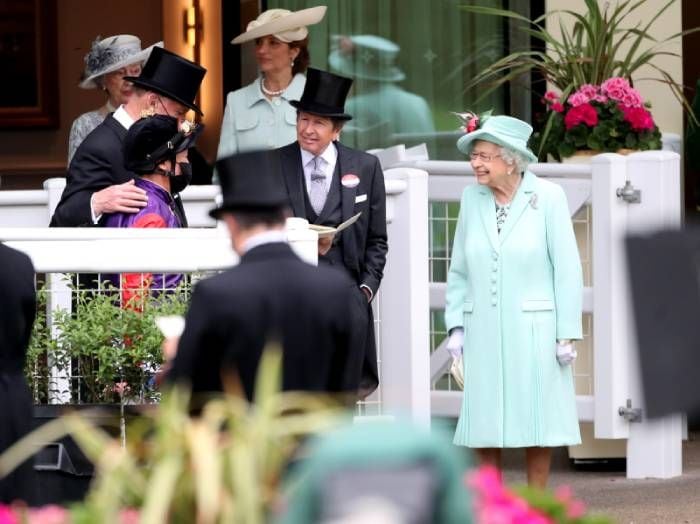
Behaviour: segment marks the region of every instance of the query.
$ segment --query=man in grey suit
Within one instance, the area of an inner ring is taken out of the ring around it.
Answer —
[[[297,110],[297,141],[280,149],[282,172],[291,208],[295,216],[305,218],[312,224],[336,226],[359,212],[361,217],[351,226],[342,231],[332,242],[319,245],[319,265],[330,265],[349,275],[354,285],[354,299],[351,312],[353,331],[352,349],[355,359],[347,371],[349,377],[359,377],[361,398],[371,393],[378,386],[377,358],[371,302],[378,290],[383,274],[387,250],[386,213],[385,208],[386,200],[383,173],[376,157],[344,146],[338,141],[343,124],[353,117],[344,112],[344,103],[353,80],[309,67],[305,88],[300,100],[290,102]]]

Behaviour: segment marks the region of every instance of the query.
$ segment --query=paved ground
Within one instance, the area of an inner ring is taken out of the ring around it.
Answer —
[[[607,515],[619,524],[654,524],[658,523],[671,524],[700,523],[700,433],[694,433],[684,445],[683,456],[683,476],[668,480],[626,480],[624,472],[607,472],[575,471],[567,467],[566,461],[560,461],[551,478],[551,486],[569,485],[576,496],[586,503],[590,509]],[[514,463],[513,467],[507,467],[505,479],[509,483],[524,483],[524,470]]]

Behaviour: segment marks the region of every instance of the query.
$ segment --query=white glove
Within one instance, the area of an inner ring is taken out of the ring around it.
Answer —
[[[556,345],[556,356],[559,363],[562,366],[570,365],[577,357],[577,353],[571,341],[558,341]]]
[[[464,332],[462,328],[454,328],[450,335],[446,346],[447,350],[454,359],[458,358],[462,353],[463,344],[464,336]]]

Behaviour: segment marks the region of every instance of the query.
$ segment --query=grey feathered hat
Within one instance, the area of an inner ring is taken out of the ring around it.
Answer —
[[[146,61],[154,47],[163,47],[162,40],[143,50],[140,39],[133,35],[123,34],[108,37],[103,39],[99,36],[93,42],[90,51],[84,56],[85,68],[78,86],[84,89],[90,89],[98,87],[94,79],[117,70],[128,65]]]

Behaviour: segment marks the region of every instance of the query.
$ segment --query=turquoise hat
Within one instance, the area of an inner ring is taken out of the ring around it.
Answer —
[[[405,79],[405,73],[394,64],[400,49],[398,45],[387,39],[374,35],[357,35],[345,36],[335,35],[335,48],[329,55],[329,64],[334,71],[359,79],[393,82],[398,82]]]
[[[472,143],[476,140],[482,140],[494,143],[520,153],[533,162],[537,162],[538,158],[527,146],[528,141],[533,131],[532,126],[521,120],[513,117],[500,115],[486,118],[477,129],[460,137],[457,143],[457,148],[462,152],[466,154],[470,154],[472,147]]]

